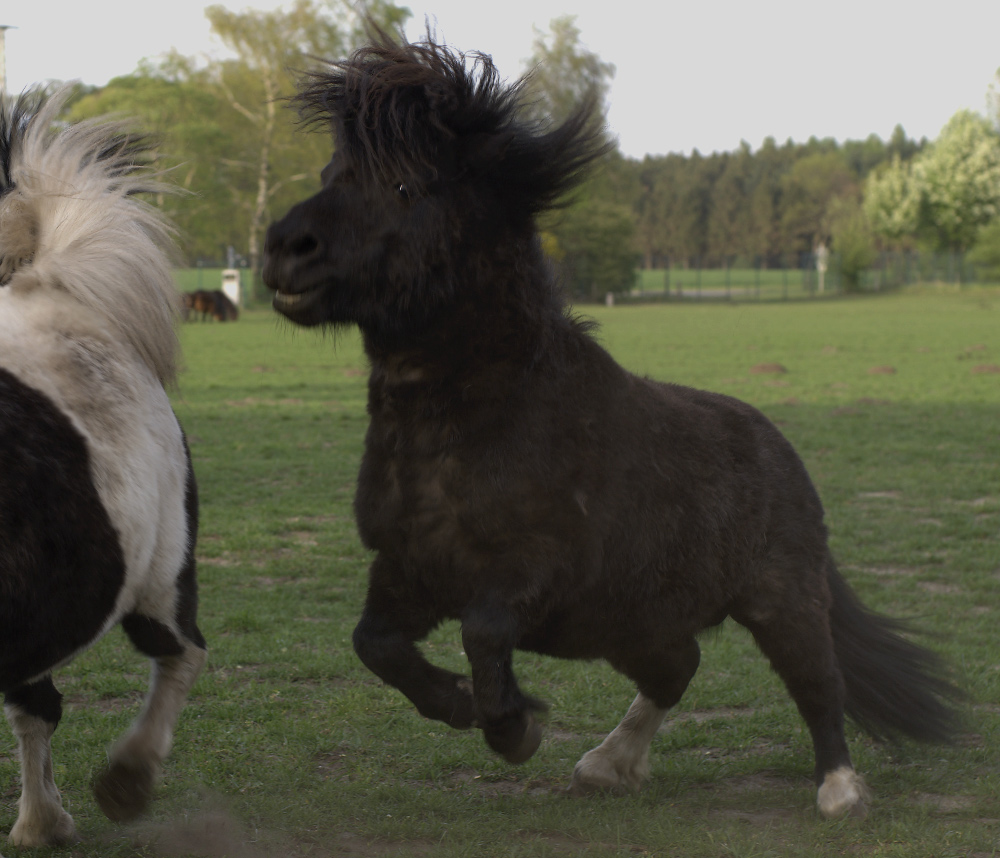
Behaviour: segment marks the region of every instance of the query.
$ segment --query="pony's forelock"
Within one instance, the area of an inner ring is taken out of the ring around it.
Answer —
[[[531,215],[554,205],[611,146],[601,125],[597,99],[587,97],[564,123],[545,128],[527,117],[522,109],[529,76],[504,82],[490,56],[480,53],[461,53],[437,42],[429,28],[424,39],[414,43],[395,39],[377,27],[369,26],[370,42],[345,60],[335,61],[303,77],[297,101],[305,125],[326,125],[332,130],[337,147],[370,177],[383,182],[428,182],[448,168],[460,176],[473,173],[486,177],[514,208]]]
[[[149,166],[150,139],[134,133],[125,121],[93,120],[67,125],[57,118],[73,88],[67,84],[48,97],[35,90],[0,108],[0,259],[14,277],[34,277],[41,288],[61,288],[111,324],[165,385],[175,381],[178,356],[177,324],[178,298],[171,271],[175,248],[172,229],[158,210],[137,197],[140,193],[172,191]],[[18,260],[7,259],[15,234],[23,243],[28,219],[33,246],[20,250]],[[3,217],[16,206],[17,217]]]

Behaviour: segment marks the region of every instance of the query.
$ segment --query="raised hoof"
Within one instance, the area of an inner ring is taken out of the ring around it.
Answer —
[[[512,716],[497,724],[484,728],[484,736],[489,747],[510,763],[517,764],[525,762],[535,753],[541,742],[542,728],[530,712],[524,712],[519,716]]]
[[[521,742],[516,748],[502,754],[505,760],[513,764],[520,764],[525,762],[533,756],[540,744],[543,732],[542,728],[532,715],[527,714],[525,730]]]
[[[99,774],[94,783],[93,791],[99,807],[108,819],[120,823],[131,821],[141,815],[148,805],[152,797],[157,775],[155,767],[147,762],[130,762],[118,761],[111,764]]]

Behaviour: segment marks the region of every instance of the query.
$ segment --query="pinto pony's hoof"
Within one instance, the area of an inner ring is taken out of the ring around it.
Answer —
[[[73,819],[61,806],[49,806],[37,814],[28,818],[19,817],[9,834],[8,841],[14,846],[26,848],[65,846],[78,842],[79,838]]]
[[[152,797],[157,776],[156,768],[148,762],[132,761],[117,761],[112,763],[98,775],[93,786],[95,798],[100,808],[107,818],[118,823],[130,822],[141,815],[148,805]]]

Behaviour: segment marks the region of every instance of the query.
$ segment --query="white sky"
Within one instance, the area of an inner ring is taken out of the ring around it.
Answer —
[[[553,17],[574,13],[583,43],[617,68],[611,95],[610,123],[624,153],[637,158],[647,153],[732,151],[745,139],[756,150],[766,136],[803,142],[811,136],[861,140],[873,132],[886,139],[898,122],[912,138],[934,138],[951,115],[963,107],[986,112],[986,94],[1000,64],[1000,0],[959,0],[925,5],[906,0],[843,0],[831,3],[799,0],[503,0],[487,3],[480,0],[399,0],[415,13],[406,31],[412,39],[420,34],[426,15],[436,20],[437,33],[456,48],[491,53],[503,76],[515,79],[531,52],[535,26],[545,31]],[[204,17],[205,0],[0,0],[0,23],[18,27],[6,33],[7,90],[17,92],[37,80],[78,79],[96,86],[133,71],[141,58],[155,56],[173,47],[188,55],[220,51]],[[231,9],[279,7],[277,0],[225,0]]]

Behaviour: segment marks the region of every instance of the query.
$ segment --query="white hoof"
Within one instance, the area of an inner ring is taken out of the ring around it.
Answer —
[[[78,841],[74,820],[65,810],[58,808],[52,812],[38,815],[31,819],[18,819],[11,831],[8,840],[13,845],[21,847],[40,847],[64,845]]]
[[[827,773],[818,791],[817,804],[820,813],[827,818],[846,816],[863,817],[867,815],[866,801],[868,797],[868,792],[861,777],[850,767],[845,766]]]
[[[585,795],[602,790],[608,790],[616,792],[638,792],[649,775],[647,757],[644,756],[637,760],[625,760],[615,757],[599,747],[586,753],[575,766],[568,791],[574,795]]]

